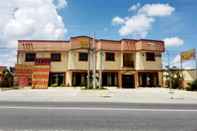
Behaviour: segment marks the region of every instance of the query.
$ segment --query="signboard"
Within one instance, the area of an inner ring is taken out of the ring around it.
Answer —
[[[162,50],[162,46],[160,44],[154,43],[147,43],[145,44],[144,42],[144,48],[147,49],[151,50],[155,51],[153,50],[157,51],[161,51]]]
[[[32,88],[35,89],[47,89],[48,87],[49,74],[50,68],[50,59],[42,58],[41,59],[37,59],[35,60],[35,64],[33,69],[32,78]]]
[[[81,38],[79,41],[81,49],[82,48],[88,48],[89,46],[90,40],[86,38]]]
[[[21,44],[23,49],[28,50],[32,50],[33,49],[33,45],[32,42],[22,42]]]
[[[191,60],[195,58],[195,49],[192,49],[181,53],[181,59],[182,61],[186,61]]]

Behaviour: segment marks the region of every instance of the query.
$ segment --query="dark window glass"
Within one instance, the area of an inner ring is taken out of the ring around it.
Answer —
[[[110,52],[107,52],[106,55],[105,59],[107,60],[105,61],[115,61],[115,54]]]
[[[79,55],[79,61],[88,61],[88,53],[84,52],[80,52]]]
[[[61,61],[61,54],[59,53],[52,53],[51,56],[51,61]]]
[[[153,53],[147,52],[146,55],[146,61],[155,61],[155,53]]]
[[[25,61],[28,62],[34,62],[36,57],[36,54],[34,53],[26,53],[25,56]]]

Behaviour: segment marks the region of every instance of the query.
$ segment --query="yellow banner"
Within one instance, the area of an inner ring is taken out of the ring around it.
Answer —
[[[191,60],[195,58],[195,49],[192,49],[181,53],[181,60],[184,61]]]

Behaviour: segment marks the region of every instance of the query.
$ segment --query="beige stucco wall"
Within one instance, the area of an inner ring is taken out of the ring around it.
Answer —
[[[184,80],[183,84],[184,82],[184,87],[187,87],[188,85],[188,83],[190,83],[196,79],[197,79],[197,75],[196,77],[197,73],[196,75],[196,70],[184,70],[183,73]]]
[[[66,72],[67,68],[67,52],[60,52],[61,54],[61,61],[59,62],[51,62],[51,66],[50,69],[51,67],[50,71],[53,72]],[[25,62],[25,52],[21,52],[19,53],[18,54],[18,62],[17,64],[34,65],[34,62]],[[49,58],[51,57],[51,53],[53,52],[36,52],[36,58]]]
[[[71,86],[72,84],[72,72],[71,71],[67,71],[66,74],[66,83],[65,81],[66,86]]]
[[[68,69],[71,70],[87,70],[88,68],[88,62],[86,61],[79,61],[79,52],[88,52],[85,50],[72,50],[68,52]]]
[[[184,80],[188,81],[192,81],[195,80],[196,76],[196,71],[194,70],[184,70],[183,72]]]
[[[68,60],[67,62],[68,57],[67,54],[68,56],[67,52],[61,52],[61,61],[59,62],[51,62],[51,70],[50,68],[51,72],[66,72],[67,68],[68,63],[67,65]]]
[[[17,64],[21,64],[30,65],[34,65],[34,62],[25,62],[25,54],[27,53],[23,52],[18,52],[17,57]]]
[[[161,71],[162,72],[158,72],[159,80],[159,84],[162,88],[164,86],[163,79],[163,72]]]
[[[102,56],[102,62],[101,59],[101,51],[98,51],[97,54],[97,70],[99,70],[102,63],[102,69],[105,70],[120,70],[121,66],[121,53],[119,52],[114,52],[115,54],[115,61],[106,61],[105,58],[106,52],[103,51]]]
[[[135,66],[137,70],[161,70],[162,68],[162,64],[161,57],[155,57],[155,61],[146,61],[146,53],[144,52],[137,52],[136,55],[136,61]]]

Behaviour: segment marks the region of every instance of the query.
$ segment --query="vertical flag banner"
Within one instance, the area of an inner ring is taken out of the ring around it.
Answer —
[[[47,89],[48,87],[49,74],[50,68],[50,60],[48,59],[36,59],[35,64],[33,69],[32,78],[32,88],[35,89]]]

